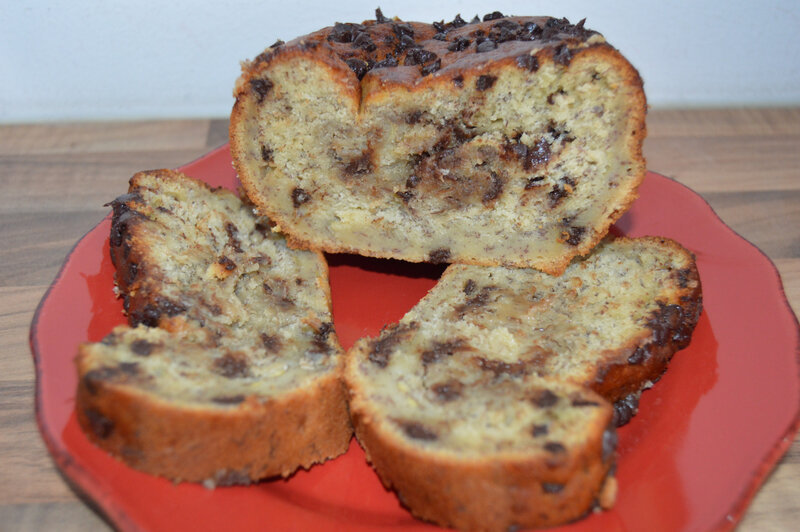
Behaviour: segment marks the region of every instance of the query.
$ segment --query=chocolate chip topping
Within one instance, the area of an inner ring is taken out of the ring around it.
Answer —
[[[356,58],[350,58],[345,60],[345,62],[353,71],[356,75],[360,81],[368,71],[369,69],[368,63],[366,61]]]
[[[531,72],[534,72],[538,70],[540,65],[539,66],[538,56],[527,54],[516,57],[516,63],[519,67],[527,70]]]
[[[494,12],[487,14],[483,17],[483,22],[500,19],[504,18],[504,16],[501,12],[497,11],[494,11]]]
[[[338,23],[337,21],[327,37],[329,41],[340,43],[350,43],[354,41],[358,34],[364,32],[366,28],[362,24],[344,23]]]
[[[390,19],[384,16],[380,8],[376,8],[375,13],[375,18],[377,23],[380,24],[390,22]]]
[[[483,53],[488,52],[497,48],[497,44],[494,40],[486,38],[488,39],[481,40],[480,42],[476,41],[478,43],[476,47],[476,53]]]
[[[668,341],[676,342],[679,346],[684,346],[689,340],[691,336],[692,328],[688,326],[684,320],[684,312],[681,306],[673,304],[665,304],[659,301],[659,310],[653,312],[647,326],[652,329],[654,342],[660,346],[666,345]]]
[[[396,58],[392,55],[388,55],[382,60],[377,62],[373,65],[373,69],[378,68],[395,67],[399,64]]]
[[[404,61],[404,65],[418,65],[430,62],[437,58],[436,54],[422,48],[415,48],[410,50],[409,50]]]
[[[560,44],[555,50],[553,56],[554,61],[565,66],[568,66],[572,58],[572,53],[570,49],[564,44]]]
[[[437,58],[435,61],[427,65],[421,67],[420,71],[422,76],[426,76],[433,73],[437,71],[441,68],[441,59]]]
[[[295,187],[292,191],[291,195],[294,208],[298,208],[302,205],[310,201],[311,197],[305,190],[299,187]]]
[[[465,37],[459,36],[454,41],[449,44],[447,49],[452,52],[460,52],[466,49],[471,45],[471,41]]]

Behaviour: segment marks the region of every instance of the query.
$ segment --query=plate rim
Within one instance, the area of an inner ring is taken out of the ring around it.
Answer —
[[[44,410],[41,362],[43,358],[38,339],[40,315],[52,292],[61,280],[76,251],[104,223],[112,216],[108,213],[74,243],[66,255],[58,271],[39,301],[33,314],[29,331],[29,345],[33,359],[35,376],[34,407],[37,427],[54,462],[60,475],[73,490],[81,501],[86,504],[108,523],[121,530],[134,531],[143,530],[141,526],[115,502],[115,498],[103,489],[89,472],[76,462],[58,437],[54,436],[44,420]],[[727,531],[738,525],[753,499],[793,443],[800,429],[800,402],[794,406],[793,418],[782,434],[771,444],[734,501],[730,510],[718,520],[712,530]],[[698,199],[713,216],[713,220],[733,237],[744,242],[764,260],[777,284],[779,298],[792,319],[795,338],[794,356],[796,373],[795,377],[800,383],[800,322],[789,302],[779,270],[773,261],[764,251],[727,225],[703,196],[686,185],[673,178],[647,169],[645,179],[651,175],[678,186]],[[229,151],[228,142],[176,168],[180,171],[191,171],[191,167],[218,156],[220,152]]]

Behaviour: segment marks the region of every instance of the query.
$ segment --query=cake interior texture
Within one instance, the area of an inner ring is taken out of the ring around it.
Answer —
[[[332,250],[419,261],[535,266],[558,274],[573,255],[587,253],[634,198],[645,168],[640,149],[644,134],[644,98],[637,72],[599,34],[558,19],[515,17],[469,25],[442,26],[443,32],[427,24],[366,22],[362,25],[339,25],[274,48],[247,65],[237,88],[231,130],[234,157],[248,195],[295,240]],[[415,48],[402,49],[403,33],[413,40]],[[359,73],[358,60],[373,68]],[[356,45],[368,39],[375,47]]]
[[[100,342],[81,345],[76,361],[80,377],[78,396],[78,419],[96,441],[138,468],[180,480],[241,483],[276,474],[284,475],[345,451],[351,434],[340,375],[342,351],[333,328],[326,262],[318,252],[290,249],[265,218],[253,214],[253,208],[225,189],[211,190],[204,184],[171,171],[140,172],[132,179],[130,192],[112,202],[111,256],[117,268],[116,281],[131,326],[118,326]],[[316,432],[330,430],[319,442]],[[317,421],[315,412],[328,419]],[[229,453],[231,444],[239,451]]]

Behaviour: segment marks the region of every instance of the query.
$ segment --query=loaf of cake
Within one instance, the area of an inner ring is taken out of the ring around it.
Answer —
[[[701,310],[701,289],[693,256],[673,241],[652,237],[628,239],[603,240],[588,257],[575,260],[559,278],[529,269],[451,264],[435,287],[396,324],[386,327],[377,338],[359,340],[347,354],[345,374],[356,435],[381,479],[417,517],[464,530],[492,530],[552,526],[577,519],[596,507],[613,505],[616,485],[613,478],[616,426],[630,419],[639,393],[659,378],[674,352],[687,345]]]
[[[345,452],[352,434],[341,375],[343,356],[332,324],[327,266],[319,252],[293,250],[271,229],[269,219],[253,215],[253,209],[227,190],[214,188],[171,170],[138,173],[131,179],[129,192],[114,201],[109,250],[117,270],[115,280],[131,325],[117,327],[100,342],[81,345],[76,361],[79,375],[76,408],[79,423],[91,440],[134,468],[178,481],[204,482],[207,486],[242,484],[277,475],[284,476]]]
[[[278,42],[244,66],[235,88],[230,127],[231,150],[240,180],[249,198],[287,234],[290,245],[423,262],[532,267],[554,274],[562,272],[572,257],[588,253],[635,199],[646,167],[642,156],[646,103],[639,75],[629,62],[598,33],[563,19],[543,17],[508,17],[496,12],[468,23],[458,16],[451,22],[427,24],[385,18],[378,10],[376,19],[359,24],[340,23],[286,43]]]

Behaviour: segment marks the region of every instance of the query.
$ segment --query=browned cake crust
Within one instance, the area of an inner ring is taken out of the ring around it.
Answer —
[[[506,17],[494,12],[481,21],[425,24],[381,18],[359,24],[338,24],[285,43],[278,42],[245,66],[236,86],[230,129],[231,149],[237,171],[250,199],[278,224],[293,245],[407,260],[533,267],[558,275],[574,256],[587,254],[635,199],[646,170],[641,148],[645,135],[646,103],[639,74],[600,34],[564,20],[545,17]]]
[[[178,481],[204,482],[207,486],[245,484],[276,475],[287,476],[300,467],[306,468],[345,452],[352,434],[341,377],[342,355],[331,321],[327,265],[320,253],[292,250],[270,230],[268,220],[256,216],[228,190],[210,188],[204,183],[167,169],[140,173],[131,179],[129,193],[114,200],[110,248],[119,290],[132,327],[119,326],[101,342],[81,345],[76,360],[79,377],[76,404],[78,422],[92,441],[134,468]]]
[[[639,394],[659,379],[675,351],[687,346],[702,309],[702,291],[693,255],[672,240],[657,237],[621,238],[603,240],[588,257],[575,260],[559,278],[531,270],[451,264],[437,284],[399,323],[386,327],[377,338],[359,340],[348,353],[345,375],[356,434],[381,479],[417,517],[465,530],[497,530],[558,525],[577,519],[593,508],[613,505],[616,484],[612,476],[617,427],[635,415]]]

